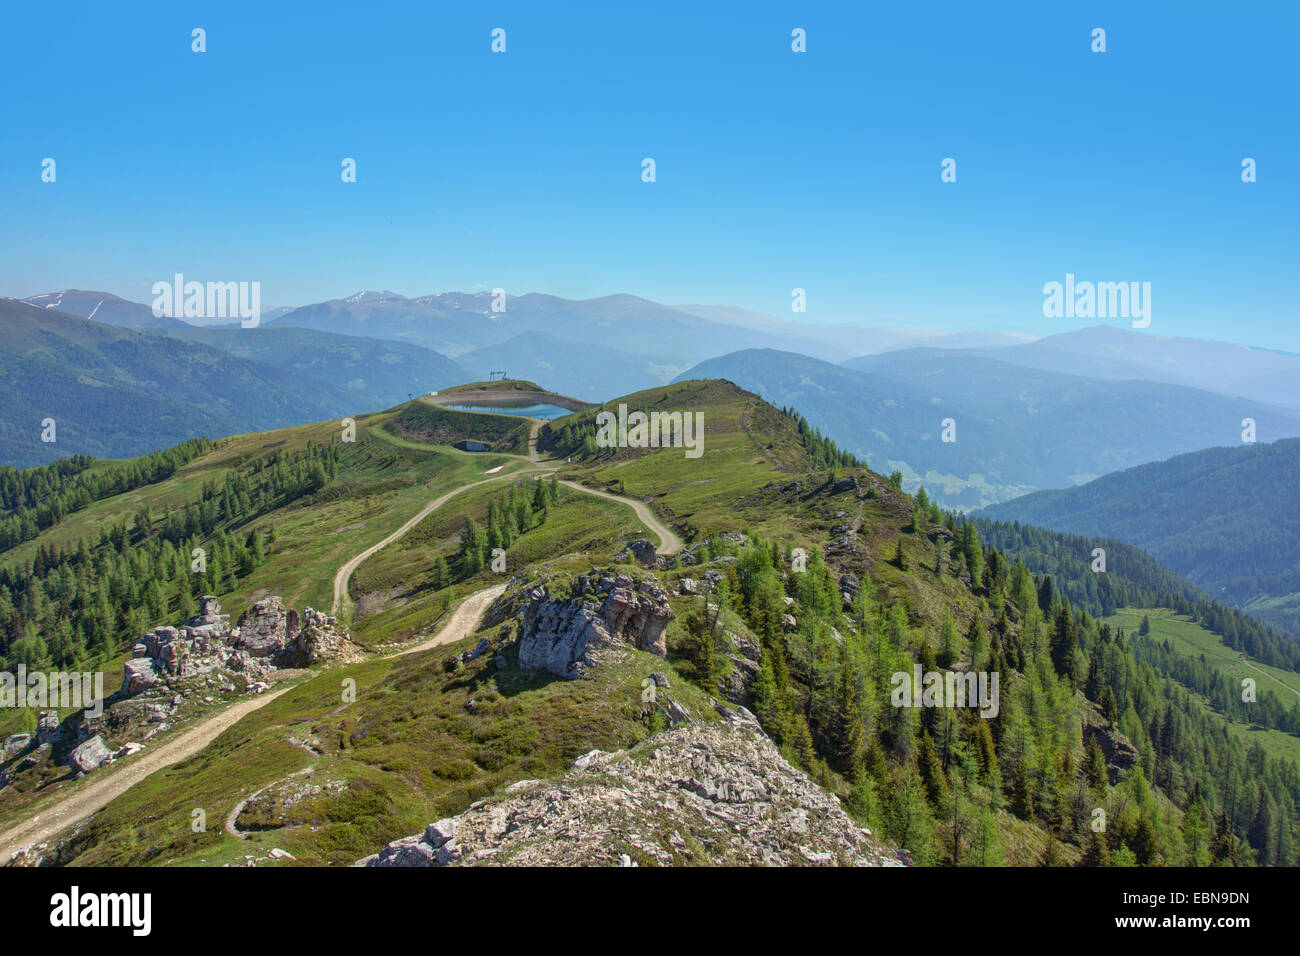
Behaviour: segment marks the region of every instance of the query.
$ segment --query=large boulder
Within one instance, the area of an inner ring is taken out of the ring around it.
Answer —
[[[222,617],[220,605],[216,596],[210,595],[204,595],[199,600],[199,613],[185,622],[189,626],[194,627],[220,625]]]
[[[70,754],[70,763],[78,770],[84,773],[88,773],[96,769],[113,758],[113,753],[105,744],[101,735],[95,735],[75,748]]]
[[[337,656],[348,637],[347,632],[339,628],[334,617],[306,607],[300,617],[295,610],[289,609],[286,621],[286,644],[275,654],[275,664],[280,667],[308,667],[320,660]]]
[[[610,642],[611,637],[604,621],[599,619],[599,604],[578,600],[563,601],[547,597],[544,590],[539,589],[531,603],[525,608],[523,626],[518,647],[518,660],[520,668],[542,668],[560,677],[577,678],[590,663],[587,650]]]
[[[592,653],[608,647],[630,646],[662,656],[666,654],[664,635],[667,624],[675,617],[663,588],[652,578],[632,578],[626,575],[604,575],[594,571],[575,580],[576,596],[566,599],[551,596],[543,586],[532,588],[526,596],[518,645],[518,661],[521,668],[541,668],[564,678],[577,678],[594,663]]]
[[[154,672],[152,659],[148,657],[130,659],[124,666],[124,677],[120,693],[125,697],[134,696],[153,686],[158,681]]]
[[[287,642],[288,618],[280,596],[271,596],[255,603],[241,615],[238,621],[239,636],[237,644],[254,657],[270,657],[281,651]]]
[[[205,594],[199,601],[199,613],[187,620],[183,629],[184,635],[190,644],[190,650],[199,655],[205,655],[215,649],[227,633],[226,621],[227,615],[223,615],[217,597]]]
[[[655,568],[657,560],[657,554],[655,546],[647,539],[635,539],[628,542],[624,549],[615,557],[618,561],[628,563],[635,562],[645,568]]]
[[[1090,708],[1084,713],[1083,730],[1083,738],[1085,746],[1096,740],[1103,754],[1106,763],[1109,781],[1112,786],[1118,783],[1120,776],[1137,762],[1139,755],[1137,748],[1118,729],[1111,726],[1100,713]]]
[[[662,657],[666,656],[665,632],[667,624],[676,617],[668,603],[666,592],[653,578],[642,578],[632,582],[620,577],[615,587],[611,589],[600,611],[601,617],[607,622],[612,633],[642,649]]]
[[[183,674],[185,669],[185,662],[189,654],[189,645],[176,629],[170,628],[157,628],[159,644],[156,658],[160,667],[167,673],[173,675]]]
[[[36,737],[38,746],[49,744],[56,740],[60,734],[60,721],[57,711],[41,711],[38,716]]]

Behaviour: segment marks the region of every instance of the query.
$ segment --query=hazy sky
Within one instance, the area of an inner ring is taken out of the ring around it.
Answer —
[[[419,3],[289,4],[222,2],[7,4],[0,40],[0,295],[21,297],[62,288],[101,289],[148,303],[152,284],[182,271],[189,280],[260,280],[264,305],[301,304],[384,287],[406,295],[499,287],[581,298],[625,291],[663,302],[729,304],[794,318],[936,328],[1003,328],[1046,334],[1094,322],[1043,318],[1043,284],[1056,279],[1152,283],[1152,334],[1216,338],[1300,351],[1300,82],[1297,4],[1098,3],[946,4],[721,4]],[[792,288],[807,289],[807,315],[791,316]],[[207,53],[191,53],[191,28],[206,28]],[[1258,182],[1241,182],[1242,158],[1257,160]],[[807,53],[791,52],[792,28],[807,30]],[[357,183],[340,182],[344,157],[357,160]],[[957,182],[939,181],[943,158],[956,159]],[[1106,28],[1106,53],[1091,52],[1093,27]],[[506,53],[489,50],[494,27],[506,29]],[[655,158],[657,182],[642,183],[642,158]],[[41,182],[43,158],[56,159],[57,182]]]

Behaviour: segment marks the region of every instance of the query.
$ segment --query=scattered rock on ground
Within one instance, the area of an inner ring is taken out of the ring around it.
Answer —
[[[901,861],[849,817],[836,798],[786,762],[746,710],[719,705],[726,723],[695,724],[660,734],[627,751],[588,754],[562,779],[513,788],[477,803],[453,819],[440,821],[419,834],[395,841],[358,865],[376,866],[717,864],[722,865],[901,865]]]

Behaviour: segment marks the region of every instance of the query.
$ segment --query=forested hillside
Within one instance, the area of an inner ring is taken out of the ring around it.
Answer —
[[[1246,745],[1231,731],[1229,716],[1174,679],[1185,676],[1183,661],[1165,662],[1139,639],[1096,619],[1116,602],[1172,602],[1233,633],[1242,646],[1286,656],[1293,648],[1237,612],[1221,608],[1140,551],[1111,542],[1111,573],[1086,579],[1093,542],[1071,541],[1056,533],[996,536],[1008,552],[981,540],[980,524],[945,516],[923,491],[908,497],[890,480],[851,467],[810,473],[736,480],[738,457],[703,458],[698,468],[672,451],[593,450],[574,416],[551,424],[558,446],[579,455],[589,480],[656,497],[656,508],[709,545],[706,556],[723,561],[720,612],[703,600],[687,615],[681,665],[704,688],[721,692],[731,684],[736,638],[763,648],[749,699],[763,724],[792,759],[837,792],[878,832],[930,863],[1189,864],[1294,863],[1300,777],[1295,762]],[[717,383],[693,382],[628,397],[642,408],[687,408],[703,400],[728,434],[727,454],[736,456],[767,448],[766,463],[783,457],[761,403],[744,400]],[[1001,709],[989,720],[969,709],[896,707],[891,677],[918,664],[926,671],[1001,675]],[[1266,695],[1251,715],[1281,729],[1296,726],[1295,702]],[[1049,557],[1054,573],[1034,572],[1011,549]],[[750,529],[739,548],[714,536],[736,526]],[[807,569],[794,573],[793,547],[808,549]],[[734,422],[740,422],[749,442],[730,442]],[[1106,812],[1104,832],[1090,826],[1098,808]]]
[[[926,493],[903,494],[900,476],[868,472],[803,420],[725,382],[705,381],[653,389],[621,399],[636,408],[704,414],[705,453],[690,459],[679,449],[598,448],[587,441],[594,409],[552,422],[542,430],[565,479],[646,503],[687,542],[679,555],[638,565],[620,547],[628,526],[574,502],[564,486],[530,479],[466,492],[468,515],[434,514],[400,547],[380,553],[357,572],[360,640],[400,641],[422,632],[457,596],[501,582],[486,560],[493,546],[508,548],[521,583],[540,575],[562,599],[594,565],[655,577],[677,612],[666,634],[668,681],[700,710],[710,699],[749,707],[788,759],[840,797],[859,821],[922,864],[1179,865],[1296,864],[1300,771],[1293,756],[1242,737],[1243,721],[1288,736],[1300,725],[1295,703],[1266,690],[1255,703],[1235,699],[1224,673],[1139,632],[1097,620],[1118,605],[1168,604],[1236,637],[1243,650],[1295,662],[1277,636],[1209,599],[1138,551],[1110,541],[1106,575],[1089,570],[1093,541],[945,515]],[[196,594],[315,593],[352,548],[329,537],[355,527],[375,541],[460,473],[478,480],[494,460],[527,467],[524,457],[451,454],[392,424],[424,421],[427,407],[416,403],[359,422],[359,441],[349,445],[331,423],[222,443],[162,481],[121,495],[123,503],[148,490],[158,506],[111,509],[115,498],[99,499],[10,550],[0,581],[7,662],[60,662],[109,657],[156,620],[176,620]],[[364,803],[332,790],[313,804],[334,837],[291,844],[319,861],[339,862],[366,840],[392,840],[412,828],[391,801],[427,815],[458,812],[496,786],[540,769],[517,756],[537,746],[498,738],[431,775],[423,762],[387,749],[358,764],[347,741],[409,739],[411,714],[370,700],[363,714],[335,718],[318,693],[266,716],[287,734],[310,710],[313,722],[345,721],[319,737],[320,754],[390,797]],[[663,729],[641,710],[636,682],[582,706],[580,722],[566,718],[591,686],[524,675],[486,653],[453,686],[474,692],[429,703],[450,715],[498,705],[516,715],[508,733],[546,742],[546,769],[561,766],[594,746]],[[141,847],[156,843],[160,857],[199,853],[222,838],[156,833],[122,843],[139,812],[110,812],[78,838],[78,853],[144,863]],[[170,780],[166,800],[195,805],[186,780],[236,800],[267,781],[228,772],[218,781],[199,764]],[[945,707],[941,687],[961,674],[973,678],[986,697]],[[940,679],[940,698],[900,699],[917,666]],[[439,672],[458,673],[466,651],[497,634],[492,623],[450,650]],[[238,766],[258,767],[256,737],[240,737]],[[186,563],[196,547],[208,554],[201,574]]]
[[[137,456],[202,435],[211,438],[321,420],[385,407],[461,378],[457,367],[442,356],[419,347],[289,328],[225,329],[169,328],[138,331],[85,319],[7,299],[0,299],[0,322],[5,330],[0,346],[0,380],[6,399],[0,414],[0,463],[22,468],[80,455],[108,458]]]
[[[1222,602],[1241,609],[1272,626],[1300,636],[1300,511],[1295,500],[1300,464],[1300,438],[1269,443],[1212,448],[1104,476],[1081,487],[1037,493],[984,509],[981,514],[994,519],[1013,521],[1085,535],[1104,536],[1136,545]]]
[[[1119,607],[1167,607],[1194,617],[1215,633],[1222,635],[1226,644],[1262,662],[1289,670],[1300,670],[1300,641],[1217,601],[1164,567],[1149,555],[1136,547],[1106,538],[1087,538],[1016,523],[999,522],[977,517],[969,522],[994,546],[1023,561],[1037,573],[1050,576],[1072,601],[1097,616],[1110,616]],[[1094,548],[1101,548],[1106,551],[1107,571],[1101,574],[1092,570]]]

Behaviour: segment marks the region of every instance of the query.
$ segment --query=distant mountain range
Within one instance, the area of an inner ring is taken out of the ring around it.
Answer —
[[[627,294],[576,301],[537,293],[507,297],[502,313],[492,293],[446,293],[409,298],[389,291],[366,291],[340,299],[264,314],[260,328],[196,327],[179,320],[153,317],[150,307],[104,293],[73,290],[37,296],[28,301],[48,314],[63,312],[153,334],[165,334],[260,366],[249,375],[276,369],[281,390],[313,383],[313,392],[294,421],[389,405],[414,393],[503,371],[594,402],[683,378],[723,376],[776,402],[796,407],[818,428],[881,471],[901,470],[912,488],[922,483],[946,506],[972,509],[1041,489],[1081,484],[1109,472],[1236,440],[1243,418],[1255,418],[1260,442],[1300,434],[1300,356],[1197,340],[1164,338],[1103,325],[1029,341],[1019,333],[935,332],[856,325],[817,326],[729,306],[665,305]],[[256,409],[225,423],[240,431],[269,425]],[[241,402],[229,396],[196,419],[211,433],[213,412]],[[941,441],[944,419],[954,420],[956,442]]]
[[[1284,352],[1188,338],[1166,338],[1103,325],[1053,335],[1030,343],[981,350],[974,354],[1028,368],[1114,380],[1138,379],[1192,387],[1300,409],[1300,355]]]
[[[819,352],[826,350],[816,339],[803,334],[804,327],[791,322],[769,332],[715,321],[631,295],[617,295],[585,300],[572,300],[536,293],[506,297],[504,311],[493,312],[494,298],[491,293],[446,293],[409,299],[389,292],[363,292],[350,297],[298,308],[267,323],[412,342],[456,358],[468,352],[506,342],[524,333],[541,332],[572,345],[594,344],[621,352],[674,357],[682,367],[744,344]]]
[[[456,362],[468,371],[470,380],[486,380],[494,371],[508,371],[510,375],[567,389],[568,394],[597,400],[631,391],[637,391],[665,384],[686,366],[669,358],[627,352],[591,343],[579,344],[564,341],[544,332],[529,332],[520,334],[504,342],[484,347],[459,356]]]
[[[902,471],[911,489],[921,484],[946,506],[971,509],[1039,489],[1080,484],[1110,472],[1240,438],[1242,418],[1256,418],[1259,441],[1300,435],[1300,412],[1201,390],[1157,382],[1108,380],[1033,370],[983,356],[990,354],[928,350],[895,351],[834,365],[801,355],[771,350],[745,350],[700,363],[677,379],[726,378],[780,406],[793,406],[832,439],[880,472]],[[952,419],[951,442],[943,441],[944,420]]]
[[[945,348],[987,348],[1018,345],[1033,341],[1038,337],[1026,333],[970,331],[934,331],[911,328],[874,327],[855,323],[820,325],[793,322],[763,313],[728,306],[680,305],[675,308],[710,321],[759,331],[780,332],[817,343],[816,347],[797,350],[814,357],[835,361],[847,355],[870,354],[898,349],[925,346]]]
[[[1300,440],[1292,439],[1263,444],[1211,448],[1111,474],[1076,488],[1040,492],[986,508],[980,514],[996,520],[1014,521],[1085,536],[1109,537],[1141,547],[1176,572],[1200,586],[1213,597],[1300,637],[1300,510],[1294,502],[1300,474]]]
[[[1102,325],[1037,338],[1017,332],[938,331],[870,326],[854,323],[815,325],[731,306],[687,304],[665,305],[627,294],[576,301],[537,293],[505,297],[505,312],[493,312],[493,293],[443,293],[409,298],[390,291],[363,291],[347,297],[295,308],[283,307],[263,311],[263,327],[292,327],[415,344],[454,359],[480,350],[476,365],[499,363],[516,357],[564,372],[572,346],[600,350],[602,373],[593,380],[593,400],[624,393],[613,381],[629,375],[636,381],[661,381],[703,360],[747,349],[779,349],[839,364],[848,358],[911,350],[939,351],[950,357],[959,352],[1035,370],[1111,380],[1141,380],[1181,385],[1300,410],[1300,355],[1188,338],[1171,338]],[[150,307],[106,293],[71,290],[34,296],[27,303],[113,324],[138,329],[194,327],[182,320],[153,317]],[[519,347],[528,335],[544,336],[532,354]]]
[[[231,355],[263,363],[292,374],[298,379],[319,381],[344,394],[351,410],[384,408],[417,394],[474,378],[463,366],[432,350],[411,344],[295,328],[267,326],[246,330],[238,328],[191,328],[166,331],[169,336],[218,348]]]
[[[75,290],[68,290],[34,296],[22,301],[40,308],[91,319],[105,324],[134,329],[181,329],[189,327],[188,323],[176,318],[154,316],[151,306],[123,299],[110,293]]]
[[[214,437],[372,411],[405,401],[410,394],[466,380],[466,373],[447,358],[416,346],[295,329],[201,329],[189,327],[137,331],[0,298],[0,380],[6,399],[0,418],[0,463],[26,467],[85,452],[104,458],[132,456],[198,436]],[[55,443],[42,442],[42,421],[55,421]]]

